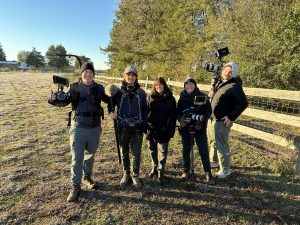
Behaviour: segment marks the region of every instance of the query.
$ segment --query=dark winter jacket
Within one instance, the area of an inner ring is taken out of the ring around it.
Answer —
[[[231,121],[233,121],[247,108],[248,104],[248,102],[239,80],[236,79],[238,78],[232,78],[228,80],[227,81],[218,83],[216,87],[216,91],[213,97],[212,102],[213,118],[217,120],[217,121],[223,119],[223,117],[227,116]]]
[[[178,113],[177,118],[180,122],[182,120],[186,113],[185,112],[192,108],[190,107],[194,107],[194,109],[190,111],[191,113],[195,115],[199,115],[201,117],[201,121],[192,119],[188,126],[195,126],[196,130],[202,129],[207,127],[207,122],[211,115],[212,111],[210,102],[208,96],[204,93],[202,92],[196,87],[194,91],[191,94],[187,93],[184,89],[180,94],[180,96],[177,107],[177,111]],[[194,102],[195,98],[195,96],[200,96],[203,98],[205,97],[206,100],[204,104],[200,106],[195,106]]]
[[[134,87],[132,89],[128,88],[127,84],[123,81],[121,88],[117,92],[112,98],[113,105],[117,106],[117,117],[118,125],[120,126],[126,121],[138,122],[144,132],[146,127],[147,121],[147,117],[148,113],[147,106],[146,95],[145,91],[141,89],[139,84],[135,83]]]
[[[79,81],[71,84],[69,90],[66,94],[66,99],[62,101],[55,101],[53,102],[49,100],[49,103],[53,105],[66,106],[71,103],[73,112],[74,110],[73,118],[75,127],[88,128],[92,128],[100,125],[101,120],[100,119],[103,114],[103,110],[101,106],[101,100],[107,103],[111,102],[110,101],[109,97],[104,93],[104,89],[102,85],[95,82],[93,82],[89,87],[81,83],[81,79]]]
[[[159,142],[168,142],[170,138],[174,136],[176,124],[176,101],[172,93],[169,89],[166,89],[166,92],[161,95],[155,92],[151,92],[147,99],[148,105],[148,124],[150,128],[152,137]]]

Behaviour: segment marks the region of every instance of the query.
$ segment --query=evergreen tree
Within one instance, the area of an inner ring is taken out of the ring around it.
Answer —
[[[6,55],[2,47],[1,42],[0,44],[0,61],[6,61]]]
[[[59,69],[69,66],[69,62],[67,58],[64,56],[59,56],[67,54],[67,52],[65,48],[61,45],[53,46],[55,45],[50,45],[46,53],[46,55],[47,63],[49,67],[53,67]]]
[[[36,68],[41,67],[45,65],[45,60],[43,56],[42,57],[41,52],[38,52],[34,46],[33,48],[29,55],[28,55],[26,63],[31,66],[34,66]]]

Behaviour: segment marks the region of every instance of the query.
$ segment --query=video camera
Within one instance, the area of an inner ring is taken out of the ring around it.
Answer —
[[[184,113],[183,117],[185,120],[189,120],[193,119],[194,120],[199,120],[200,122],[200,115],[195,115],[196,111],[197,111],[198,107],[200,107],[205,104],[207,100],[207,96],[206,95],[202,96],[197,95],[194,99],[194,106],[193,106],[189,108],[184,110],[183,113]]]
[[[228,47],[226,47],[221,49],[220,49],[215,52],[214,55],[216,59],[219,59],[220,63],[220,65],[215,65],[211,63],[205,63],[203,66],[203,67],[206,71],[211,72],[213,73],[213,77],[211,83],[214,88],[217,82],[221,76],[221,74],[223,67],[223,63],[222,58],[226,56],[230,53]]]
[[[56,84],[57,84],[58,88],[57,92],[55,92],[58,101],[63,101],[65,100],[67,96],[65,92],[63,91],[64,87],[65,86],[69,87],[69,80],[63,76],[59,75],[53,75],[53,83]]]

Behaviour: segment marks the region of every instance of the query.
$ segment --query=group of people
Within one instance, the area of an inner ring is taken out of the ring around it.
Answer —
[[[94,156],[99,144],[101,133],[101,116],[103,119],[103,110],[101,106],[101,101],[106,102],[110,118],[115,121],[123,171],[123,175],[120,183],[120,187],[125,187],[131,182],[136,189],[141,189],[142,185],[139,176],[141,151],[144,133],[149,143],[149,147],[152,163],[152,168],[148,177],[157,179],[162,186],[165,182],[165,171],[170,140],[174,135],[176,127],[176,121],[180,121],[179,132],[181,136],[183,161],[182,166],[182,178],[186,179],[193,175],[193,161],[190,156],[192,147],[195,141],[198,148],[205,174],[205,181],[211,184],[215,182],[210,168],[216,166],[221,167],[216,176],[222,179],[230,175],[230,151],[228,143],[229,132],[233,122],[247,106],[247,100],[237,76],[237,64],[229,63],[224,66],[221,76],[210,95],[210,98],[198,88],[196,81],[191,75],[184,82],[184,86],[177,103],[173,94],[163,77],[158,77],[154,80],[151,92],[148,96],[138,83],[138,74],[136,69],[132,66],[125,67],[121,89],[114,85],[110,85],[105,88],[94,81],[95,74],[93,65],[85,62],[80,69],[81,77],[79,81],[71,84],[64,100],[58,100],[56,93],[52,93],[47,101],[51,104],[58,106],[65,106],[71,103],[73,115],[70,130],[70,142],[72,158],[71,169],[71,181],[72,187],[67,199],[68,202],[76,201],[80,195],[82,183],[91,189],[97,188],[97,184],[92,178]],[[210,152],[208,145],[208,135],[210,144]],[[132,163],[130,163],[130,152],[132,157]]]

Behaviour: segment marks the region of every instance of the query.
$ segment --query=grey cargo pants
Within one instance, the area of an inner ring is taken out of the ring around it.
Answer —
[[[72,158],[71,167],[71,182],[73,186],[77,186],[81,184],[82,175],[92,176],[92,169],[94,161],[94,156],[98,147],[100,139],[101,130],[101,126],[98,126],[94,128],[87,128],[71,127],[70,132],[70,142]]]

